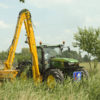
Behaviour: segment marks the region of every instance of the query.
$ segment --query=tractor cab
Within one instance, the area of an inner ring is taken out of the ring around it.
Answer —
[[[63,45],[51,45],[53,46],[49,45],[39,45],[41,46],[37,46],[38,56],[39,61],[40,65],[40,68],[41,66],[43,70],[47,70],[45,69],[50,68],[53,66],[51,66],[52,62],[54,62],[56,61],[52,59],[57,58],[62,58],[62,53]],[[60,60],[59,62],[61,62]]]

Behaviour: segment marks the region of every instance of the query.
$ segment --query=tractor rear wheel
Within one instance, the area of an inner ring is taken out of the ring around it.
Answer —
[[[44,79],[42,80],[46,81],[47,86],[50,88],[54,88],[57,84],[58,83],[63,83],[64,79],[63,73],[58,69],[50,69],[46,71],[44,75]]]
[[[89,77],[88,71],[84,69],[82,70],[83,76],[83,78],[88,79]]]
[[[89,74],[88,71],[82,68],[83,69],[77,70],[80,71],[82,72],[82,79],[88,79],[89,78]]]

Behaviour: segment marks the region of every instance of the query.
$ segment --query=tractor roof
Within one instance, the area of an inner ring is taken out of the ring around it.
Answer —
[[[37,48],[41,47],[46,48],[55,48],[65,46],[61,44],[57,44],[59,45],[43,45],[37,46]]]

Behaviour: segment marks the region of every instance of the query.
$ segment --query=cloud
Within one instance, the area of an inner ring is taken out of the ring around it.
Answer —
[[[85,22],[84,24],[85,26],[89,26],[92,27],[90,26],[96,27],[100,27],[100,16],[90,16],[92,17],[88,16],[85,18]]]
[[[37,27],[38,25],[39,27],[39,22],[34,22],[33,20],[33,26]]]
[[[37,44],[41,41],[44,43],[42,44],[50,44],[51,45],[62,44],[62,41],[65,41],[67,46],[71,45],[69,46],[71,46],[73,41],[73,31],[70,29],[66,29],[62,31],[61,34],[57,35],[59,34],[53,34],[53,37],[52,35],[48,35],[38,36],[40,35],[36,36],[36,40]],[[45,32],[44,34],[46,34]]]
[[[68,29],[65,29],[64,32],[65,33],[69,34],[72,33],[72,30]]]
[[[1,20],[0,21],[0,29],[3,29],[11,27],[10,26],[10,25]]]
[[[37,44],[38,43],[41,43],[39,42],[43,40],[41,36],[35,36]]]
[[[8,8],[8,6],[2,3],[0,3],[0,8]]]
[[[63,4],[68,4],[72,2],[72,0],[29,0],[28,2],[33,5],[39,8],[48,8],[53,6],[57,6]]]
[[[34,29],[35,29],[39,26],[39,22],[34,22],[36,21],[32,22],[33,28]],[[22,30],[25,30],[25,26],[23,22],[22,26]]]

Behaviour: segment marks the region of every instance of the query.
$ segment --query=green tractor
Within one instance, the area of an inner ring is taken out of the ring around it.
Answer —
[[[49,85],[50,82],[48,81],[54,80],[59,82],[63,82],[65,78],[69,77],[73,77],[73,73],[78,71],[82,73],[82,77],[88,78],[88,72],[85,70],[84,69],[82,66],[79,66],[79,61],[75,59],[69,58],[67,58],[63,57],[62,53],[64,46],[64,44],[56,45],[51,45],[53,46],[48,45],[44,45],[40,44],[40,46],[37,46],[38,55],[39,63],[40,72],[43,77],[43,81],[47,81]],[[18,65],[18,69],[20,69],[20,73],[19,74],[25,69],[25,65],[26,67],[32,64],[31,61],[23,61],[24,62],[20,62]],[[30,76],[32,77],[32,71],[30,66],[29,69],[27,73],[27,77],[31,77]],[[70,53],[70,50],[69,51]]]

